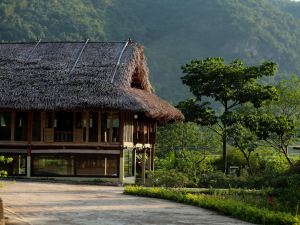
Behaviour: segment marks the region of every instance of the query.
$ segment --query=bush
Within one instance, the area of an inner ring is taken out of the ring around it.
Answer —
[[[183,187],[190,186],[189,184],[191,183],[187,176],[184,174],[180,172],[178,172],[174,170],[159,170],[155,171],[150,171],[148,172],[147,183],[148,186],[152,186],[169,187]]]
[[[217,196],[205,195],[198,195],[187,193],[183,191],[170,190],[162,188],[153,188],[131,187],[125,187],[124,194],[136,195],[141,196],[160,198],[188,204],[209,209],[214,210],[223,214],[254,223],[262,224],[275,225],[291,225],[300,224],[297,218],[288,213],[276,212],[266,209],[260,209],[254,206],[249,205],[245,203],[234,200],[216,197]]]

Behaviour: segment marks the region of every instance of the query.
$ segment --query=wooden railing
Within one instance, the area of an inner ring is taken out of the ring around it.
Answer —
[[[54,139],[54,141],[59,142],[72,142],[73,140],[73,132],[71,131],[55,131],[54,136],[55,134]]]

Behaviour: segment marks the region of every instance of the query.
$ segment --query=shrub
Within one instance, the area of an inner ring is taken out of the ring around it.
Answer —
[[[246,221],[255,223],[273,225],[291,225],[300,224],[297,218],[288,213],[276,212],[266,209],[260,209],[254,206],[249,205],[245,203],[230,199],[215,197],[217,196],[205,195],[198,195],[187,193],[183,191],[170,190],[162,188],[153,188],[131,187],[126,187],[123,194],[128,194],[142,196],[160,198],[188,204],[209,209],[214,210],[221,213],[226,215],[235,217]]]
[[[178,172],[175,170],[158,170],[156,171],[152,171],[148,172],[147,183],[148,186],[152,186],[169,187],[184,187],[189,186],[189,185],[191,182],[186,175],[180,172]]]

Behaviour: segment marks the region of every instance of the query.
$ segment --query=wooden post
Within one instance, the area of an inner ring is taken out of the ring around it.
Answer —
[[[119,179],[120,183],[123,183],[124,179],[124,151],[123,153],[124,149],[121,149],[120,152],[120,156],[119,171]]]
[[[89,112],[86,112],[84,115],[86,116],[84,117],[86,120],[86,142],[89,142]]]
[[[27,166],[26,164],[27,168],[26,166],[27,173],[27,177],[30,178],[31,176],[31,156],[29,152],[27,155]]]
[[[33,116],[32,112],[28,112],[28,117],[27,115],[28,120],[27,127],[27,134],[28,144],[31,145],[32,141],[32,118],[33,120],[32,116]]]
[[[15,125],[15,111],[13,111],[11,115],[12,116],[11,121],[11,141],[14,141]]]
[[[125,114],[126,113],[122,112],[118,114],[119,116],[119,143],[124,146],[124,136],[125,120]]]
[[[98,115],[98,143],[102,142],[101,141],[101,113],[99,110]]]
[[[104,166],[104,176],[107,176],[107,157],[105,157]]]
[[[0,199],[0,225],[5,225],[4,208],[3,203],[3,202],[1,198]]]

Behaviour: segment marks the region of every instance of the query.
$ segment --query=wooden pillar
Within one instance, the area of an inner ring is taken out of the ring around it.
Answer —
[[[121,149],[120,151],[120,155],[119,170],[119,182],[122,183],[123,183],[124,179],[124,153],[123,151],[125,150]]]
[[[5,225],[5,221],[4,210],[3,202],[1,198],[0,199],[0,225]]]
[[[28,116],[27,119],[28,117],[27,130],[27,134],[28,144],[31,145],[32,141],[32,120],[33,114],[32,112],[28,112]]]
[[[28,178],[31,177],[31,154],[29,154],[31,153],[27,154],[27,166],[26,164],[27,175],[26,175]]]
[[[101,112],[98,112],[98,143],[102,142],[101,141]]]
[[[124,145],[124,134],[125,118],[125,114],[126,113],[122,112],[118,114],[119,116],[119,143],[122,145]]]
[[[15,111],[13,111],[11,115],[11,141],[14,141],[15,125]]]
[[[85,123],[86,127],[86,142],[89,142],[89,112],[85,112],[87,113],[84,113],[84,117],[86,121]]]

